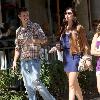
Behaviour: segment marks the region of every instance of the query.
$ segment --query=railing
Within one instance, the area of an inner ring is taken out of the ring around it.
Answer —
[[[0,42],[3,46],[4,47],[0,46],[0,50],[2,55],[1,54],[0,56],[2,56],[2,60],[0,64],[3,63],[5,64],[1,64],[4,66],[4,70],[5,69],[11,68],[13,60],[14,55],[14,51],[15,45],[14,43],[15,39],[1,39]],[[49,45],[41,49],[42,51],[42,57],[43,55],[45,59],[49,62],[54,59],[56,59],[56,53],[52,54],[49,54],[48,52],[50,49],[52,45]],[[6,65],[8,67],[5,67]],[[1,61],[1,57],[0,58]]]
[[[2,68],[4,67],[4,70],[6,65],[7,67],[6,68],[10,67],[12,64],[12,60],[13,58],[12,59],[13,55],[14,45],[15,47],[14,43],[14,39],[7,39],[3,38],[5,39],[0,39],[0,45],[1,43],[0,48],[1,55],[0,56],[0,60],[2,60],[1,63],[3,65]],[[4,63],[5,61],[5,64],[2,63]],[[2,62],[2,61],[3,61],[4,62]]]

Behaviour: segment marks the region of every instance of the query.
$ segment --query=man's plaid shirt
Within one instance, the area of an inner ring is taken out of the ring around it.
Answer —
[[[30,59],[38,59],[40,57],[40,53],[41,45],[39,44],[35,44],[33,43],[33,39],[46,40],[47,38],[44,33],[40,26],[38,26],[40,25],[36,23],[32,23],[31,21],[29,21],[27,27],[28,28],[24,28],[20,26],[16,31],[16,37],[15,41],[16,47],[14,48],[20,52],[20,58],[23,59],[27,60]]]

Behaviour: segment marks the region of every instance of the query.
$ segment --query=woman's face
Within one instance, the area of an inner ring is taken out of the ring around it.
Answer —
[[[68,21],[72,21],[74,16],[72,11],[73,10],[69,9],[67,11],[66,9],[65,16],[65,20]]]
[[[23,11],[25,12],[21,12],[20,16],[19,14],[18,16],[22,23],[23,24],[27,24],[27,23],[29,20],[29,12],[27,11]]]

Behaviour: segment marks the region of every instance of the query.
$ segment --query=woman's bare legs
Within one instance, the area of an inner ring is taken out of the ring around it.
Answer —
[[[78,74],[77,72],[71,72],[67,73],[69,81],[69,100],[75,100],[75,94],[77,96],[78,100],[83,100],[83,98],[81,90],[79,85],[78,80],[77,78]]]
[[[75,100],[75,88],[74,87],[75,81],[77,74],[76,72],[71,72],[67,73],[69,81],[69,100]]]
[[[97,82],[97,88],[100,95],[100,74],[98,74],[97,76],[96,74]]]
[[[75,93],[78,99],[79,100],[83,100],[82,92],[80,87],[79,84],[78,79],[76,77],[75,84],[75,89],[76,93]]]

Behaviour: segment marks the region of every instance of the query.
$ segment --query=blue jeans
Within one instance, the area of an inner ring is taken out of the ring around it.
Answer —
[[[39,79],[40,77],[40,71],[41,67],[40,60],[38,59],[31,59],[33,60],[29,60],[25,61],[26,60],[21,60],[21,73],[23,78],[24,84],[25,87],[28,94],[29,100],[37,100],[36,95],[36,91],[39,91],[39,93],[43,98],[45,100],[55,100],[55,99],[49,92]]]

